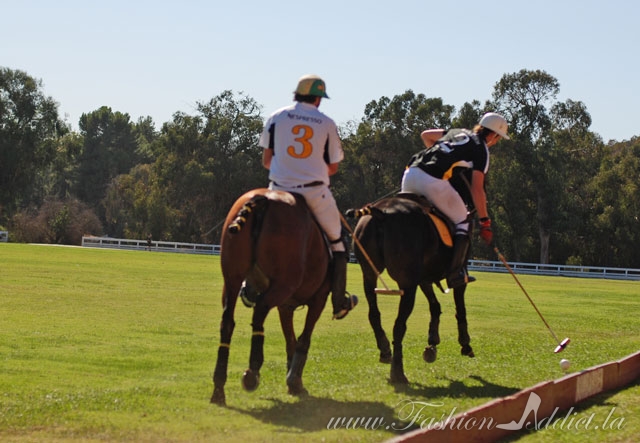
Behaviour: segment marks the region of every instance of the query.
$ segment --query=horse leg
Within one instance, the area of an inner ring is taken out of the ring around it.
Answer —
[[[415,297],[417,286],[410,288],[403,288],[404,294],[400,299],[398,313],[393,330],[393,353],[390,374],[390,382],[396,384],[408,384],[409,382],[404,373],[403,364],[403,349],[402,342],[407,328],[406,323],[414,307],[415,301]]]
[[[217,360],[213,378],[214,385],[214,389],[210,402],[216,404],[226,406],[226,398],[224,388],[227,380],[228,362],[231,338],[235,327],[234,315],[234,311],[237,298],[237,292],[227,290],[228,286],[225,284],[223,290],[224,295],[223,300],[224,305],[220,329],[220,344],[218,350]]]
[[[368,315],[369,322],[373,330],[377,345],[380,352],[379,361],[381,363],[391,363],[392,355],[390,343],[382,326],[381,321],[381,314],[377,302],[377,294],[375,293],[376,277],[371,278],[364,277],[363,284],[369,308]]]
[[[440,343],[439,328],[441,310],[441,306],[436,296],[431,283],[427,284],[421,284],[420,286],[428,301],[430,312],[430,318],[428,334],[428,345],[430,346],[425,347],[423,354],[423,358],[425,362],[432,363],[437,359],[437,347]]]
[[[296,339],[293,324],[293,320],[294,308],[290,306],[279,306],[278,308],[281,327],[285,340],[287,360],[287,371],[289,371],[296,345]]]
[[[458,328],[458,340],[461,347],[461,354],[470,357],[475,357],[475,355],[470,344],[471,339],[468,333],[468,328],[466,314],[466,309],[464,296],[467,285],[454,289],[454,300],[456,308],[456,316]]]
[[[252,332],[249,367],[244,373],[242,379],[242,385],[245,390],[249,391],[253,391],[258,388],[260,379],[260,370],[264,361],[264,323],[270,308],[260,300],[254,308],[252,320]]]
[[[289,394],[299,396],[308,394],[307,390],[303,387],[302,374],[306,363],[311,341],[312,332],[324,308],[326,301],[326,295],[323,297],[315,296],[315,301],[309,305],[304,328],[295,345],[295,351],[286,378]]]

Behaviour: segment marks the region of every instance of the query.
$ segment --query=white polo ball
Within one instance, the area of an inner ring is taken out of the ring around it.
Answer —
[[[561,359],[560,362],[560,366],[563,370],[567,370],[570,368],[571,364],[569,360],[565,359]]]

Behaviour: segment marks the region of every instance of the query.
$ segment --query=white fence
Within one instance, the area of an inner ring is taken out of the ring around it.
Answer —
[[[640,269],[562,265],[524,263],[516,262],[509,262],[510,266],[516,274],[526,274],[556,276],[611,279],[640,281]],[[221,250],[219,245],[151,241],[150,247],[148,240],[137,240],[84,236],[82,240],[82,246],[89,247],[156,251],[219,255]],[[469,260],[469,270],[474,271],[507,273],[508,271],[500,261]],[[351,262],[356,262],[352,253]]]
[[[106,237],[101,237],[83,236],[82,241],[82,247],[89,247],[121,249],[136,250],[146,250],[164,252],[173,252],[203,254],[210,254],[219,255],[221,246],[217,245],[156,241],[121,239]]]
[[[539,264],[512,262],[508,262],[515,274],[527,274],[557,276],[599,278],[610,279],[633,280],[640,280],[640,269],[615,268],[611,267],[600,267],[546,264]],[[500,261],[491,261],[469,260],[469,271],[498,272],[507,273],[508,271]]]

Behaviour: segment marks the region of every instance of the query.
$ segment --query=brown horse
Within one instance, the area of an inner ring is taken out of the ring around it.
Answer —
[[[347,211],[347,215],[359,217],[354,233],[368,256],[368,260],[359,247],[353,248],[361,267],[365,292],[369,307],[369,321],[373,329],[380,354],[380,362],[391,363],[390,382],[408,384],[403,367],[403,348],[402,343],[407,328],[406,323],[414,307],[417,287],[421,288],[429,303],[431,319],[429,325],[428,344],[423,353],[424,360],[432,363],[436,358],[436,346],[440,343],[439,330],[439,320],[441,308],[433,289],[434,284],[442,288],[439,282],[444,279],[452,254],[452,248],[443,242],[432,219],[425,211],[428,207],[427,201],[412,194],[400,194],[394,197],[384,198],[362,209]],[[381,316],[377,302],[376,285],[379,274],[385,269],[405,295],[400,296],[398,313],[393,330],[393,354],[389,341],[381,324]],[[458,327],[458,338],[462,355],[474,357],[468,333],[464,297],[466,285],[454,290],[454,297]],[[369,265],[369,258],[375,267]]]
[[[259,373],[263,363],[264,323],[268,313],[274,307],[278,308],[282,330],[285,337],[288,369],[286,380],[290,394],[299,395],[306,393],[302,380],[302,374],[306,361],[313,329],[324,308],[330,288],[330,257],[325,238],[301,195],[256,188],[241,196],[231,208],[225,222],[221,242],[221,265],[224,282],[222,298],[223,310],[217,361],[213,377],[214,389],[211,402],[221,405],[226,405],[224,386],[226,382],[230,343],[235,325],[234,312],[239,293],[245,280],[247,292],[257,295],[253,309],[251,349],[248,368],[243,375],[242,384],[247,391],[254,391],[259,385]],[[293,310],[302,305],[308,306],[305,324],[301,335],[296,339],[293,324]]]

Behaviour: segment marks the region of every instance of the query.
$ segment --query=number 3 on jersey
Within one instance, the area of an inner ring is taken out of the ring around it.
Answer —
[[[288,146],[287,153],[291,156],[295,158],[306,158],[310,156],[312,152],[313,147],[310,141],[314,134],[313,130],[310,126],[306,125],[297,125],[292,128],[292,134],[295,136],[298,136],[293,139],[302,146],[297,149],[292,145]]]

